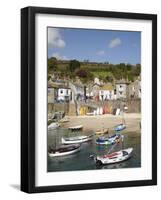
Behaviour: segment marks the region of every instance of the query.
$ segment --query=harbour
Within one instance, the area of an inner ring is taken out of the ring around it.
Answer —
[[[119,116],[108,115],[100,116],[88,116],[82,117],[75,116],[69,118],[69,122],[63,124],[58,129],[48,130],[48,147],[51,146],[58,147],[61,145],[61,141],[62,137],[66,138],[71,137],[75,137],[83,135],[93,135],[91,140],[81,144],[80,151],[74,154],[64,156],[56,157],[48,157],[48,167],[47,172],[69,171],[82,170],[103,169],[107,169],[130,168],[134,168],[141,167],[141,133],[139,123],[140,125],[140,114],[125,114],[125,118],[127,126],[127,128],[120,132],[124,137],[124,141],[119,143],[116,145],[97,145],[96,142],[98,135],[94,134],[96,130],[104,126],[104,128],[109,128],[109,135],[114,133],[113,127],[121,121],[121,117]],[[97,166],[94,161],[91,157],[96,155],[101,156],[105,154],[110,150],[114,151],[118,151],[122,148],[127,149],[125,148],[132,147],[133,151],[131,158],[123,162],[107,165]],[[67,128],[78,124],[80,122],[83,126],[83,130],[77,131],[72,131]]]

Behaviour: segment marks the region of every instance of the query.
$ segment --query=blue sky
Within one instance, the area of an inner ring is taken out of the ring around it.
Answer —
[[[71,60],[72,59],[76,59],[80,61],[86,60],[100,62],[109,62],[115,64],[125,62],[123,63],[127,63],[134,64],[141,63],[141,33],[139,32],[116,31],[104,30],[82,29],[60,28],[48,28],[48,57],[55,57],[58,59],[62,59],[66,60],[67,59]]]

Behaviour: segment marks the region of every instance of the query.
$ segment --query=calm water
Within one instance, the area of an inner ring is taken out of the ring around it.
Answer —
[[[133,147],[133,156],[128,160],[121,163],[97,167],[95,164],[94,160],[90,158],[90,155],[101,155],[108,152],[109,148],[112,148],[109,146],[99,146],[95,144],[96,136],[93,137],[93,140],[87,143],[83,143],[81,146],[81,150],[78,152],[74,154],[62,157],[58,157],[52,158],[48,157],[48,172],[61,171],[67,171],[82,170],[103,169],[127,168],[141,167],[141,139],[140,134],[130,133],[126,133],[124,138],[124,148]],[[61,137],[63,136],[67,137],[80,135],[83,133],[81,132],[71,132],[69,131],[70,130],[58,128],[60,129],[49,131],[48,132],[48,146],[53,145],[58,147],[61,143]],[[121,144],[116,145],[113,150],[116,151],[121,149]]]

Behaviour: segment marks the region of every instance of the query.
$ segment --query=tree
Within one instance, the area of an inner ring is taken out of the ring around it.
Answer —
[[[48,71],[52,71],[50,70],[55,71],[57,68],[57,59],[54,57],[50,57],[52,58],[48,58]]]
[[[111,73],[113,72],[108,72],[105,78],[106,81],[109,82],[113,82],[114,78],[113,74]]]
[[[51,78],[51,75],[48,75],[48,82]]]
[[[69,64],[69,68],[70,72],[74,72],[75,70],[80,68],[80,62],[76,60],[71,60]]]
[[[91,80],[93,80],[93,74],[89,71],[85,69],[81,68],[79,69],[77,69],[76,72],[76,76],[78,76],[83,82],[87,82]]]
[[[86,70],[84,69],[79,69],[76,71],[76,75],[81,78],[87,78],[88,74]]]
[[[128,63],[126,66],[126,67],[129,72],[132,68],[132,65]]]
[[[142,65],[138,64],[132,68],[132,72],[133,76],[139,76],[141,72],[141,66]]]

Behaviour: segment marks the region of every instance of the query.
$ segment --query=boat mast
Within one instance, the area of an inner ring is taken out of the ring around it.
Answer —
[[[124,111],[122,111],[122,124],[123,124],[127,125],[126,124],[124,116]]]
[[[125,148],[124,147],[124,135],[121,135],[121,149]]]

